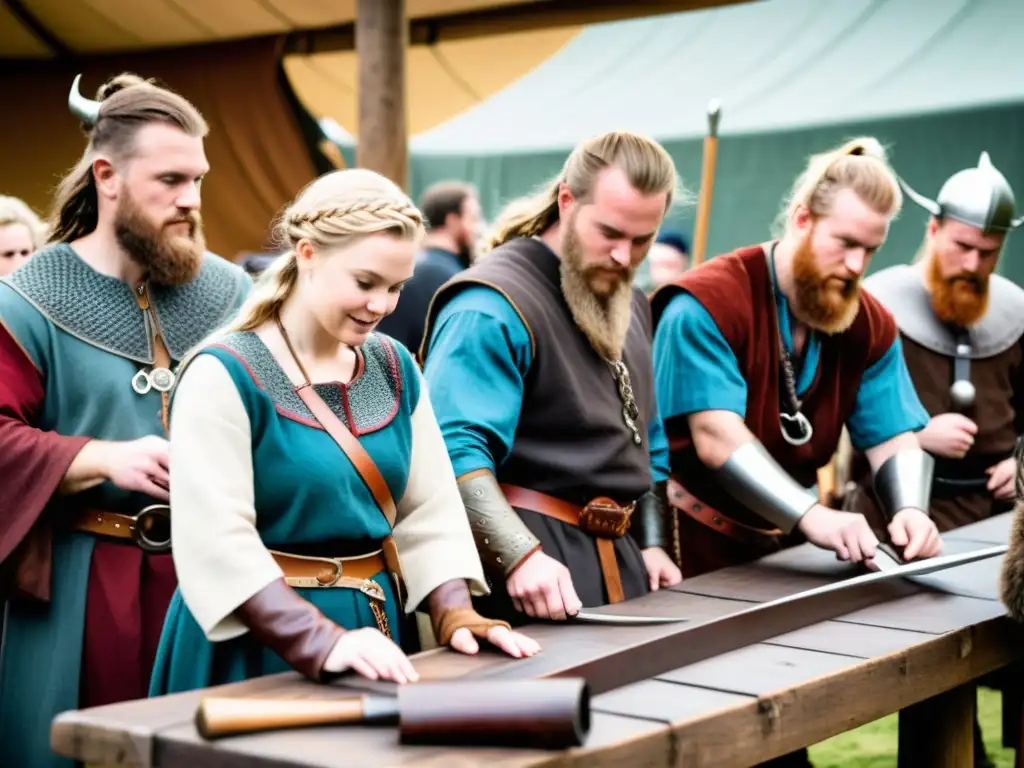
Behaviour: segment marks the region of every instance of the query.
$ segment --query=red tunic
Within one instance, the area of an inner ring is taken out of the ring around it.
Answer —
[[[5,599],[49,602],[51,584],[52,526],[61,522],[50,518],[48,506],[71,463],[90,438],[82,436],[64,436],[32,426],[42,408],[45,393],[41,373],[5,327],[0,322],[0,477],[0,561]],[[147,554],[134,545],[110,541],[97,541],[91,561],[84,632],[80,704],[83,708],[145,697],[166,610],[176,585],[172,556]]]
[[[777,334],[776,305],[767,261],[763,247],[757,245],[715,258],[684,274],[676,283],[662,288],[651,299],[656,324],[669,301],[683,290],[694,296],[709,313],[735,355],[747,387],[745,425],[777,461],[800,484],[809,488],[816,483],[818,469],[828,463],[836,450],[844,424],[852,412],[863,373],[885,354],[896,338],[896,325],[890,313],[875,299],[862,290],[860,309],[852,325],[843,333],[822,337],[817,372],[808,392],[804,393],[801,411],[813,423],[813,438],[802,446],[793,446],[783,439],[780,424],[780,390],[784,386]],[[672,473],[696,498],[740,523],[760,529],[772,528],[760,516],[738,504],[699,460],[692,441],[686,416],[666,419]],[[771,551],[737,541],[680,514],[684,573],[691,575],[753,559]],[[776,547],[793,541],[777,540]]]

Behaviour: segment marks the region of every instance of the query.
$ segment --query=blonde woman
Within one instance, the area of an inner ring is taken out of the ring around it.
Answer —
[[[401,648],[402,615],[417,609],[429,613],[437,642],[464,653],[476,653],[483,638],[516,658],[535,654],[540,646],[503,623],[482,618],[471,609],[470,594],[487,592],[482,570],[453,473],[421,376],[408,350],[373,329],[395,307],[403,283],[410,278],[424,229],[421,215],[401,190],[376,173],[352,168],[325,175],[306,187],[281,218],[279,231],[289,250],[271,266],[229,330],[203,345],[182,366],[173,399],[171,419],[171,486],[173,555],[180,586],[169,608],[151,686],[152,695],[210,686],[293,668],[316,681],[350,669],[369,678],[411,682],[418,676]]]
[[[9,196],[0,196],[0,277],[11,274],[26,261],[35,252],[45,244],[47,235],[46,227],[37,214],[22,200]]]

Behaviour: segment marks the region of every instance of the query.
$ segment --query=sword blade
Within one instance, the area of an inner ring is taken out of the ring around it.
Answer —
[[[570,621],[582,623],[617,625],[643,625],[688,622],[689,619],[678,617],[637,616],[617,614],[607,614],[580,610]]]
[[[943,556],[886,567],[881,570],[797,593],[762,604],[761,608],[793,602],[832,592],[836,592],[856,586],[898,578],[906,578],[931,574],[1006,554],[1009,545],[996,545],[983,549]]]
[[[762,610],[770,605],[788,603],[825,593],[848,589],[856,585],[895,578],[906,578],[931,574],[1005,554],[1009,545],[997,545],[988,548],[907,563],[899,560],[893,551],[881,548],[876,562],[880,570],[801,592],[765,603],[752,610]],[[594,611],[580,611],[571,621],[582,623],[614,625],[642,625],[680,623],[691,620],[684,617],[672,617],[613,614]]]

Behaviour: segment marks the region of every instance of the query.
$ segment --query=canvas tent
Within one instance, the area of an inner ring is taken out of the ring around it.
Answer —
[[[488,213],[554,174],[569,148],[582,137],[615,127],[645,132],[663,141],[673,155],[685,182],[695,190],[699,181],[706,106],[713,97],[723,101],[718,164],[708,254],[765,239],[788,186],[809,155],[857,135],[871,134],[886,144],[898,172],[919,191],[933,197],[948,174],[975,164],[984,149],[1024,199],[1024,1],[1007,0],[763,0],[751,3],[588,27],[527,75],[479,105],[412,138],[413,188],[417,192],[434,179],[464,178],[479,185]],[[921,243],[926,214],[909,201],[872,268],[911,258]],[[1024,284],[1024,236],[1011,237],[1000,271]],[[689,228],[695,208],[674,211],[673,220]]]
[[[323,153],[321,118],[330,118],[329,126],[357,136],[355,26],[357,6],[368,1],[373,9],[399,0],[86,0],[3,0],[0,4],[0,96],[8,114],[0,129],[1,192],[22,197],[39,210],[46,210],[56,180],[79,157],[84,140],[66,108],[67,89],[79,71],[90,94],[109,76],[125,69],[158,78],[194,101],[212,125],[206,149],[213,170],[204,184],[204,214],[210,247],[227,256],[262,247],[270,219],[305,183],[332,166],[333,153]],[[409,129],[414,133],[436,126],[519,78],[573,38],[588,23],[742,0],[482,0],[402,0],[409,21],[406,72]]]

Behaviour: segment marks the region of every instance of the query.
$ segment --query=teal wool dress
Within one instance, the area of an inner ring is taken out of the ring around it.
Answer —
[[[172,452],[173,545],[180,586],[169,607],[151,684],[151,696],[239,681],[290,669],[280,656],[259,644],[230,612],[281,574],[268,551],[320,557],[353,557],[374,552],[393,530],[357,471],[332,438],[319,426],[264,343],[254,332],[233,333],[200,351],[182,374],[172,409],[171,440],[188,444],[188,456]],[[405,492],[413,457],[413,413],[421,399],[420,374],[408,350],[383,335],[372,334],[358,350],[357,370],[350,383],[316,383],[315,390],[370,454],[397,501]],[[343,628],[378,627],[368,594],[355,588],[297,588],[298,593]],[[383,570],[373,578],[383,592],[387,621],[394,641],[400,642],[401,612],[390,575]],[[199,376],[205,372],[186,394],[190,376]],[[467,528],[458,538],[473,545]]]

